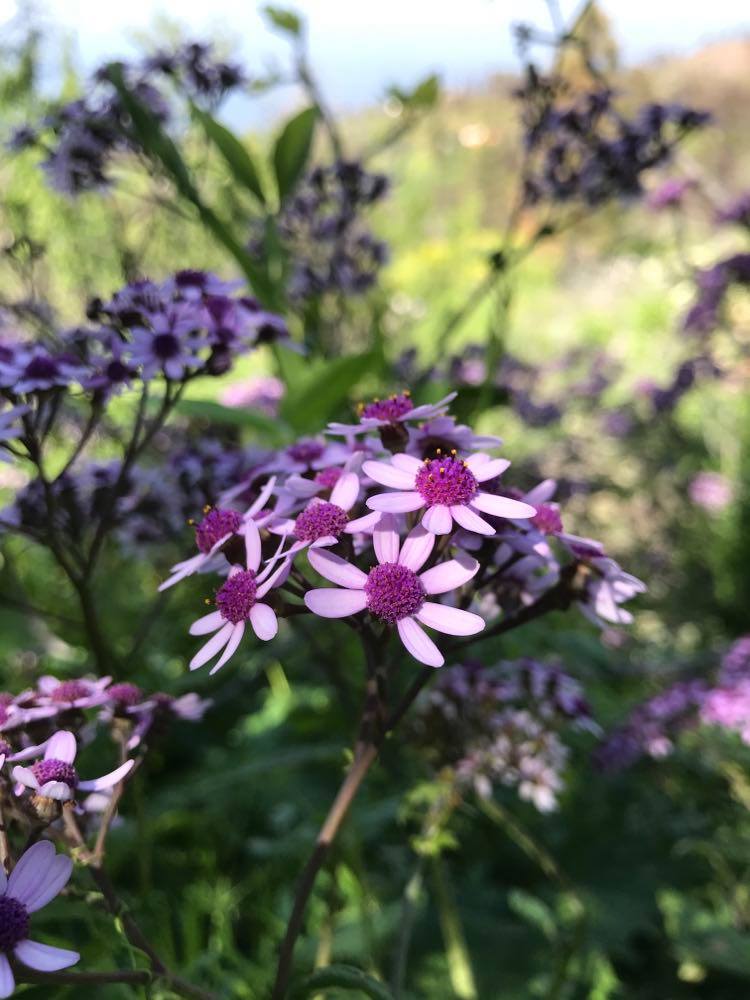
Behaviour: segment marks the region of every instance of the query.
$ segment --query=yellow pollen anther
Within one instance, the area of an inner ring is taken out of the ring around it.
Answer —
[[[410,390],[404,390],[403,393],[404,396],[409,397],[411,396],[411,394]]]
[[[204,600],[204,604],[207,605],[207,606],[212,604],[213,603],[211,599],[209,598],[205,598]]]
[[[442,450],[439,446],[436,450],[436,454],[439,455],[442,453]]]
[[[190,526],[194,526],[195,524],[195,520],[192,518],[191,518],[187,520],[187,525]]]
[[[203,508],[203,513],[206,514],[210,512],[212,508],[211,509],[211,505],[206,504]]]
[[[445,474],[445,467],[440,467],[440,471],[439,469],[441,475]]]
[[[457,453],[457,451],[454,447],[450,452],[451,456],[455,456]]]

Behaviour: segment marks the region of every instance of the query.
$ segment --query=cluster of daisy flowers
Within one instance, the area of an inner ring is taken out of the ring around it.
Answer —
[[[412,725],[415,738],[436,770],[452,767],[460,786],[472,788],[479,796],[490,797],[496,788],[509,788],[544,813],[555,809],[564,786],[564,774],[570,751],[563,738],[566,730],[574,729],[595,732],[597,728],[580,684],[558,666],[551,666],[526,658],[489,667],[473,661],[448,667],[419,701]]]
[[[559,508],[551,500],[556,485],[549,480],[523,492],[501,478],[511,463],[492,454],[502,441],[479,435],[447,414],[454,393],[436,403],[416,406],[407,392],[361,405],[355,424],[331,424],[323,435],[303,439],[268,456],[249,476],[224,492],[195,525],[195,553],[174,566],[161,588],[167,588],[196,573],[219,575],[213,610],[192,623],[191,635],[208,637],[189,663],[192,670],[211,662],[214,673],[235,654],[248,630],[264,641],[276,637],[279,618],[306,612],[330,619],[361,616],[378,637],[392,630],[415,659],[434,668],[443,665],[444,656],[430,633],[467,638],[483,632],[488,621],[540,599],[555,586],[561,608],[575,602],[597,623],[626,623],[631,616],[621,605],[645,589],[642,583],[622,570],[598,542],[564,533]]]

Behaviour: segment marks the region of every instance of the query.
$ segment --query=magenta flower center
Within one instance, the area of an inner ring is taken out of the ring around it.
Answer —
[[[5,895],[0,898],[0,952],[10,952],[18,943],[27,938],[29,929],[30,919],[29,914],[25,906],[15,898]]]
[[[320,471],[315,476],[315,482],[325,489],[330,490],[336,485],[342,473],[341,467],[331,467]]]
[[[426,596],[424,588],[416,573],[404,566],[394,563],[385,563],[370,570],[365,588],[369,611],[391,625],[419,610]]]
[[[142,700],[143,696],[141,690],[136,685],[128,683],[119,683],[108,688],[108,695],[112,700],[120,705],[129,707],[137,704]]]
[[[73,789],[77,786],[79,780],[76,770],[72,764],[57,759],[52,758],[39,761],[30,768],[40,785],[53,781],[61,782]]]
[[[337,537],[342,533],[348,522],[347,513],[337,505],[326,502],[320,502],[311,504],[296,518],[294,533],[300,541],[312,542],[327,536]]]
[[[308,465],[317,460],[323,455],[324,447],[321,443],[313,440],[307,440],[298,442],[287,449],[287,454],[296,462],[304,463]]]
[[[360,413],[361,418],[382,420],[390,423],[394,423],[411,411],[414,407],[412,400],[407,393],[403,393],[384,400],[375,400],[361,408]]]
[[[242,523],[241,515],[235,511],[217,508],[209,511],[195,530],[196,544],[201,553],[207,554],[220,539],[237,531]]]
[[[256,574],[251,570],[243,570],[229,577],[216,594],[216,605],[222,617],[228,622],[235,624],[247,620],[251,610],[256,602],[257,589]]]
[[[62,682],[50,692],[50,697],[52,701],[60,703],[67,703],[88,697],[90,693],[90,689],[89,685],[81,681],[72,680]]]
[[[542,504],[537,507],[535,516],[531,519],[531,523],[544,534],[549,534],[562,531],[563,525],[558,511],[555,505],[546,504]]]
[[[25,369],[25,374],[28,378],[47,379],[51,379],[57,376],[58,372],[58,366],[53,358],[43,355],[36,355],[30,360]]]
[[[445,458],[437,458],[425,461],[416,476],[416,488],[428,506],[443,505],[449,506],[468,504],[477,492],[477,481],[472,473],[462,460],[449,456]]]

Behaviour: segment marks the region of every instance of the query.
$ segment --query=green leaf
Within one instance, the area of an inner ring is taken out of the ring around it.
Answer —
[[[249,152],[240,140],[228,129],[206,112],[191,102],[191,112],[194,118],[199,121],[208,138],[222,155],[237,182],[247,189],[265,206],[266,200],[259,174]]]
[[[393,1000],[393,996],[385,985],[369,976],[356,967],[341,964],[324,967],[317,970],[309,976],[295,988],[292,995],[298,1000],[324,989],[328,989],[337,987],[349,991],[354,991],[373,1000]]]
[[[302,32],[303,24],[302,20],[296,13],[291,10],[271,5],[267,5],[262,9],[262,13],[267,17],[275,27],[295,37],[299,37]]]
[[[319,112],[317,107],[311,106],[286,122],[275,144],[273,154],[273,163],[280,200],[283,201],[296,185],[304,170],[309,157],[316,122]]]
[[[550,942],[557,937],[557,928],[554,916],[547,904],[537,897],[520,889],[513,889],[508,894],[508,904],[514,912],[528,923],[537,928]]]
[[[279,421],[268,416],[257,410],[238,407],[228,407],[211,400],[183,399],[176,405],[176,411],[187,417],[198,420],[204,420],[213,424],[221,424],[245,427],[251,428],[268,438],[270,443],[275,443],[283,440],[284,436],[285,425]]]
[[[377,375],[383,367],[383,356],[378,350],[347,356],[333,360],[321,361],[314,365],[312,374],[306,378],[296,392],[290,391],[282,406],[282,416],[297,430],[301,431],[310,426],[323,425],[334,416],[344,402],[349,399],[358,382],[367,374]]]
[[[440,80],[437,75],[432,74],[419,83],[410,94],[409,103],[412,107],[423,109],[427,109],[435,105],[439,97],[440,91]]]

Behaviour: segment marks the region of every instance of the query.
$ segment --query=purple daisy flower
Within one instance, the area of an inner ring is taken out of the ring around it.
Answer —
[[[223,650],[221,656],[209,673],[214,674],[229,660],[239,646],[248,621],[257,637],[265,641],[274,638],[278,630],[278,621],[272,608],[261,600],[274,585],[279,585],[288,573],[291,564],[286,560],[272,573],[272,563],[268,564],[263,572],[258,573],[261,560],[261,542],[259,529],[251,519],[245,526],[246,567],[233,566],[226,581],[216,593],[217,610],[202,617],[191,625],[189,634],[197,636],[215,633],[191,660],[189,666],[191,670],[199,668]]]
[[[367,404],[360,404],[359,409],[360,420],[358,424],[350,424],[332,423],[328,425],[327,434],[351,436],[374,431],[382,427],[430,420],[444,415],[457,393],[453,391],[435,404],[427,404],[415,407],[407,390],[406,391],[383,400],[376,399]]]
[[[109,699],[106,690],[111,681],[111,677],[107,677],[95,679],[84,678],[62,681],[51,675],[45,675],[39,679],[37,686],[38,692],[37,701],[40,706],[47,706],[54,707],[58,711],[63,711],[75,709],[86,709],[103,704]]]
[[[647,588],[643,581],[624,571],[615,560],[605,555],[601,545],[591,540],[561,533],[557,536],[567,545],[570,550],[590,571],[585,581],[583,596],[577,602],[579,609],[595,626],[604,627],[607,622],[618,625],[629,624],[633,621],[633,614],[619,606],[637,595],[646,592]]]
[[[427,600],[427,596],[443,594],[459,588],[475,575],[479,567],[477,561],[463,554],[418,573],[433,550],[435,535],[418,525],[411,531],[401,546],[393,517],[384,515],[374,531],[373,538],[377,564],[367,573],[325,549],[311,549],[308,556],[311,564],[319,574],[340,587],[309,590],[303,600],[312,613],[328,618],[344,617],[366,610],[382,621],[395,626],[406,649],[420,662],[436,667],[442,666],[445,659],[433,642],[423,631],[419,624],[452,635],[474,635],[485,627],[485,621],[477,614]]]
[[[31,846],[19,859],[9,877],[0,866],[0,998],[11,997],[15,988],[15,981],[8,956],[12,954],[20,962],[30,968],[42,972],[55,972],[69,967],[80,961],[79,953],[33,941],[28,936],[31,915],[45,906],[60,893],[69,880],[73,865],[69,857],[56,853],[53,844],[48,841],[41,841]]]
[[[204,364],[199,354],[207,345],[205,330],[207,319],[205,311],[200,305],[192,302],[171,304],[165,311],[150,315],[150,329],[139,327],[133,328],[132,362],[142,367],[142,378],[149,379],[160,373],[173,380],[181,380]]]
[[[0,360],[0,385],[11,389],[17,395],[64,387],[85,377],[85,372],[77,359],[67,355],[54,355],[39,345],[18,348],[9,361]]]
[[[464,453],[499,447],[502,443],[502,439],[494,436],[478,435],[467,425],[457,424],[454,417],[446,415],[436,417],[409,429],[409,442],[407,448],[408,453],[421,458],[433,458],[438,452],[449,453],[454,449]]]
[[[390,463],[370,461],[364,463],[363,470],[370,478],[383,485],[393,488],[396,492],[375,495],[366,502],[371,509],[391,513],[403,513],[427,508],[420,523],[433,534],[448,534],[452,529],[454,520],[464,529],[484,535],[495,535],[495,529],[480,516],[481,512],[499,517],[530,518],[536,514],[535,508],[518,500],[481,491],[478,484],[497,478],[510,464],[506,459],[492,459],[484,452],[473,453],[465,462],[454,453],[420,461],[413,456],[400,453],[392,456]]]
[[[52,736],[45,746],[43,759],[30,767],[13,767],[12,777],[18,784],[30,789],[35,793],[35,797],[51,799],[61,802],[70,801],[74,798],[76,791],[100,791],[112,787],[125,778],[136,762],[129,760],[113,771],[96,779],[81,781],[74,766],[78,747],[73,733],[66,730],[60,730]]]

